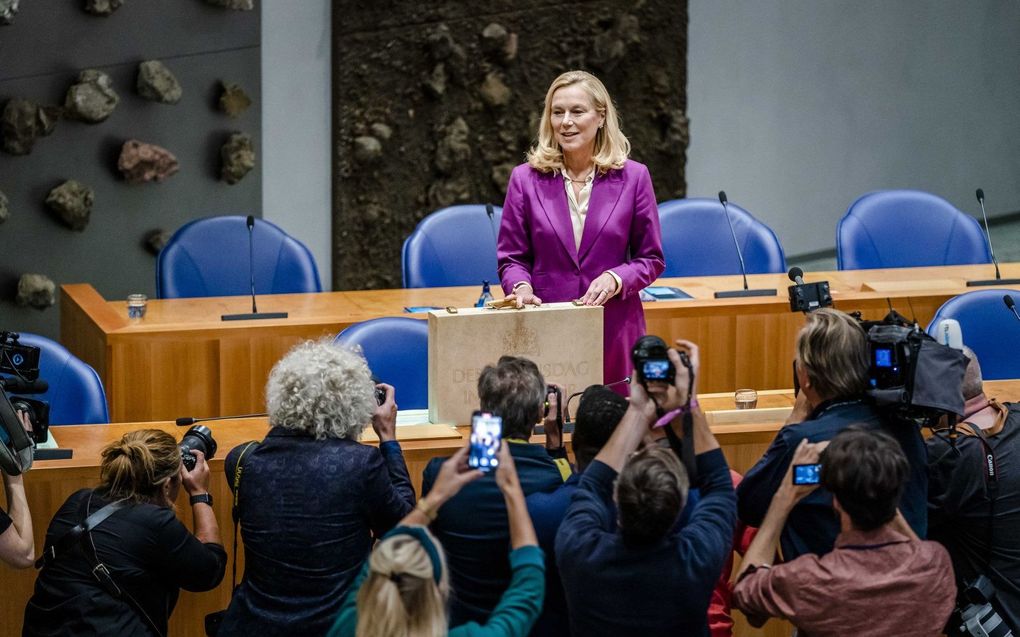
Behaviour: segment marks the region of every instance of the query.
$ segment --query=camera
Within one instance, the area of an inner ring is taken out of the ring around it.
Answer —
[[[10,401],[11,405],[15,411],[21,411],[26,413],[32,425],[32,430],[29,435],[36,444],[46,443],[48,437],[50,406],[47,402],[33,399],[22,396],[11,396]]]
[[[47,383],[39,379],[39,364],[41,353],[41,348],[19,344],[20,335],[14,332],[0,331],[0,373],[9,376],[0,376],[0,386],[14,411],[24,411],[32,424],[31,439],[36,443],[44,443],[48,438],[50,406],[47,402],[12,394],[39,394],[48,391]]]
[[[649,381],[660,381],[669,384],[674,384],[676,371],[674,366],[668,357],[668,346],[659,336],[647,335],[640,338],[636,343],[632,351],[632,359],[638,380],[644,385]]]
[[[374,392],[375,398],[378,406],[380,406],[384,404],[386,400],[386,390],[381,387],[375,387]]]
[[[197,458],[190,452],[195,451],[199,451],[203,452],[207,460],[212,459],[215,455],[217,449],[217,445],[209,428],[203,425],[195,425],[186,432],[179,446],[181,453],[182,464],[189,471],[193,470],[197,462]]]
[[[39,370],[40,348],[19,344],[20,335],[14,332],[0,331],[0,373],[12,374],[26,381],[34,381],[38,378]]]
[[[985,637],[1012,637],[1012,630],[994,607],[995,588],[991,581],[984,575],[980,575],[963,589],[963,597],[969,603],[956,609],[951,620],[950,634],[962,636]]]

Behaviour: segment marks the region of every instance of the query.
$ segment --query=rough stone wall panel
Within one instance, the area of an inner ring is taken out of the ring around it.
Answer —
[[[368,3],[334,0],[334,108],[333,277],[335,289],[400,287],[400,250],[404,239],[427,213],[453,203],[503,202],[509,169],[522,161],[533,140],[546,89],[559,72],[576,68],[591,71],[603,80],[621,112],[623,128],[633,145],[632,157],[649,165],[659,200],[684,196],[684,166],[688,135],[686,115],[686,1],[671,0],[554,2],[543,0],[422,3],[397,0]]]

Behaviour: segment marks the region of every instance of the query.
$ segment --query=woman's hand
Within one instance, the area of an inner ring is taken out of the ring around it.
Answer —
[[[430,500],[430,504],[437,510],[445,502],[454,496],[467,484],[481,477],[483,472],[477,469],[472,469],[468,466],[469,444],[460,449],[442,464],[436,478],[433,486],[426,498]]]
[[[616,279],[609,273],[605,272],[592,281],[587,291],[579,300],[582,304],[590,306],[600,306],[605,304],[616,292],[618,287]]]
[[[378,383],[375,388],[384,390],[386,397],[383,403],[376,408],[372,416],[372,428],[377,435],[380,442],[392,441],[396,440],[396,428],[397,406],[395,402],[395,389],[390,385],[383,383]]]
[[[192,450],[191,453],[195,457],[196,461],[194,468],[189,472],[182,463],[180,471],[181,483],[189,496],[207,493],[209,492],[210,471],[203,452],[196,450]]]
[[[514,300],[517,308],[520,309],[527,305],[541,306],[542,301],[539,297],[535,295],[533,289],[530,284],[525,283],[517,286],[513,292],[505,297],[505,300]]]
[[[499,452],[499,465],[496,470],[496,482],[505,497],[509,497],[523,494],[514,462],[509,450],[509,443],[503,439]]]

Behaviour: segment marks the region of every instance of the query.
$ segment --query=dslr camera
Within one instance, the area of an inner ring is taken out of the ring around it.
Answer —
[[[208,426],[200,425],[195,425],[188,430],[184,436],[179,446],[181,453],[181,459],[184,466],[188,471],[192,471],[196,465],[197,461],[197,457],[191,453],[193,450],[202,451],[207,460],[212,459],[215,455],[217,449],[217,445]]]
[[[659,336],[647,335],[640,338],[635,344],[632,351],[632,359],[638,380],[644,385],[649,381],[656,381],[673,384],[675,380],[676,370],[673,364],[667,356],[668,346]]]
[[[963,590],[963,597],[968,601],[966,605],[960,606],[954,611],[951,621],[949,634],[955,637],[1012,637],[1013,632],[994,607],[993,600],[995,593],[994,585],[986,576],[980,575]]]

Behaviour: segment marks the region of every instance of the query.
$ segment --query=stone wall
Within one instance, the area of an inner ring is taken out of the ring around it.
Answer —
[[[548,84],[563,71],[580,68],[596,74],[606,84],[621,114],[623,130],[633,144],[632,158],[649,165],[659,201],[685,195],[684,163],[688,139],[686,111],[686,54],[687,6],[685,0],[597,0],[566,2],[539,0],[426,3],[399,0],[363,4],[333,0],[334,81],[333,236],[333,280],[335,289],[401,287],[400,252],[403,240],[427,213],[455,203],[503,202],[509,171],[522,161],[534,138]]]

